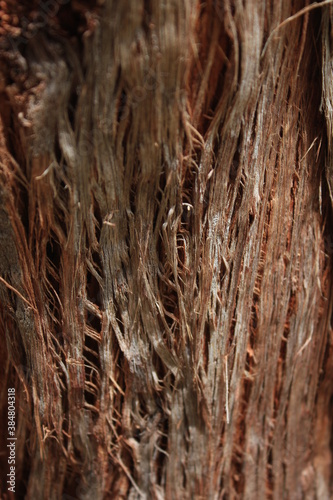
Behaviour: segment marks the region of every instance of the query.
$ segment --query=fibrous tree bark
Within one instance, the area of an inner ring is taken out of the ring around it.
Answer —
[[[135,0],[8,2],[0,2],[0,314],[2,428],[6,429],[7,387],[16,387],[17,403],[16,485],[18,498],[40,499],[103,498],[253,498],[328,499],[333,494],[332,447],[333,346],[332,341],[332,163],[333,65],[331,1],[311,5],[303,0],[254,1]],[[0,490],[6,499],[6,434],[0,459],[4,479]]]

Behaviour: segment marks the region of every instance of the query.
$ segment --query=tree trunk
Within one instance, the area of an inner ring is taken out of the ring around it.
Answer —
[[[0,330],[2,435],[1,440],[2,498],[53,499],[145,498],[150,499],[329,499],[333,494],[333,403],[332,265],[333,121],[333,8],[328,1],[311,6],[302,0],[261,1],[131,0],[8,2],[0,2]],[[15,496],[8,490],[9,456],[7,434],[9,388],[15,388]]]

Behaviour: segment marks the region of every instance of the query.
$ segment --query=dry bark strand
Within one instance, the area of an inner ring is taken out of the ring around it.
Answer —
[[[92,2],[61,4],[39,24],[32,6],[1,1],[0,128],[0,321],[4,387],[0,399],[5,409],[7,384],[15,384],[19,397],[17,467],[18,490],[28,498],[330,498],[332,491],[332,382],[331,205],[332,72],[331,43],[332,7],[298,1],[168,1]],[[28,27],[21,24],[23,14],[32,21]],[[324,116],[319,111],[321,97]]]

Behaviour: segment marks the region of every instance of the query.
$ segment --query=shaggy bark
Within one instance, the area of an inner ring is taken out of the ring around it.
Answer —
[[[333,495],[332,454],[333,339],[332,334],[332,164],[333,96],[332,5],[310,6],[302,0],[276,1],[111,1],[17,3],[0,1],[2,24],[0,30],[0,313],[2,429],[7,429],[7,387],[17,388],[16,465],[17,496],[31,499],[112,498],[260,498],[327,499]],[[7,453],[5,430],[1,436],[4,453],[0,456],[3,479],[0,493],[6,494]]]

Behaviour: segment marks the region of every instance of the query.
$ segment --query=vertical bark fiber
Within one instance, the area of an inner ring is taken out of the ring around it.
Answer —
[[[18,400],[16,474],[18,497],[33,499],[149,498],[156,499],[328,499],[333,496],[332,452],[333,341],[332,330],[332,179],[333,89],[332,5],[310,8],[304,0],[245,1],[158,0],[17,2],[0,2],[0,332],[2,429],[6,428],[7,386],[16,386]],[[7,452],[0,456],[2,475],[1,495],[6,491]]]

